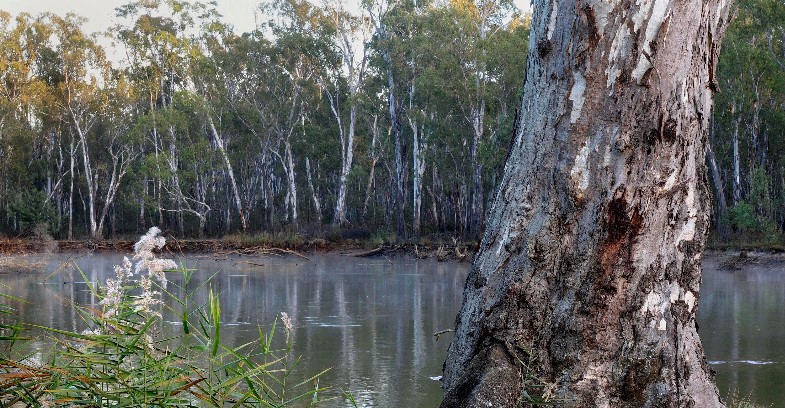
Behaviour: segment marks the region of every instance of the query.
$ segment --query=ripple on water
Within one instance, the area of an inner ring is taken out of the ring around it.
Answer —
[[[709,361],[708,363],[711,365],[740,364],[761,365],[768,365],[775,364],[775,362],[771,361],[744,360],[735,360],[733,361]]]

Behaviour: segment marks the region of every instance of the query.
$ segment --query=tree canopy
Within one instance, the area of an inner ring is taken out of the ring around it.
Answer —
[[[107,36],[84,32],[82,17],[0,13],[0,186],[0,233],[22,234],[29,217],[19,205],[29,196],[44,197],[57,216],[45,217],[56,237],[99,237],[138,232],[154,224],[183,236],[218,236],[230,233],[291,230],[309,233],[337,228],[352,236],[384,230],[388,239],[433,235],[478,238],[507,154],[525,73],[530,20],[507,0],[467,1],[366,0],[361,2],[270,0],[258,5],[265,18],[253,32],[235,33],[210,2],[134,1],[116,9],[117,25],[109,28]],[[726,201],[714,214],[721,239],[742,235],[765,241],[779,240],[785,219],[783,155],[785,60],[785,6],[778,0],[740,1],[719,67],[718,96],[711,140],[716,196]]]

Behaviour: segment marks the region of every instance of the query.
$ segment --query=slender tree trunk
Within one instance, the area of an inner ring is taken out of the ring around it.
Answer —
[[[720,173],[715,154],[710,142],[707,146],[707,161],[716,193],[717,212],[717,221],[725,213],[727,206],[722,178]]]
[[[145,198],[149,194],[149,189],[147,176],[144,176],[142,183],[143,183],[142,191],[142,195],[139,199],[139,214],[138,231],[146,231],[145,206]]]
[[[298,229],[297,194],[296,177],[291,145],[290,141],[287,139],[284,143],[286,159],[287,193],[287,198],[289,205],[291,217],[290,220],[295,229]]]
[[[356,101],[352,100],[350,103],[350,114],[348,131],[345,136],[341,129],[341,172],[339,178],[339,182],[338,195],[333,220],[333,225],[342,225],[347,223],[346,214],[346,197],[348,188],[347,184],[348,176],[353,164],[354,142],[357,111]],[[340,113],[334,110],[334,114],[337,115]],[[354,99],[354,94],[349,98]]]
[[[388,99],[390,120],[391,122],[394,146],[395,178],[395,190],[393,194],[396,217],[396,229],[399,240],[405,237],[404,199],[403,162],[403,143],[401,133],[401,128],[399,106],[395,94],[395,85],[394,76],[392,70],[392,62],[388,53],[384,53],[387,66],[388,84],[389,92]]]
[[[654,1],[625,4],[587,0],[548,0],[536,3],[520,123],[482,242],[464,291],[464,301],[445,365],[443,407],[484,406],[511,407],[531,401],[527,396],[541,396],[574,407],[722,406],[702,349],[695,322],[710,198],[706,182],[705,154],[720,43],[728,23],[729,2],[714,0],[699,2]]]
[[[82,153],[83,163],[88,194],[88,218],[90,234],[92,239],[97,239],[101,238],[98,228],[98,223],[96,219],[96,190],[95,181],[93,178],[91,160],[85,132],[74,118],[74,122],[75,128],[79,136]]]
[[[70,167],[69,171],[70,177],[68,212],[68,239],[71,240],[73,239],[73,211],[74,191],[75,161],[76,149],[74,145],[74,140],[72,136],[70,143],[70,148],[69,152],[70,158]]]
[[[734,127],[732,140],[733,150],[733,202],[735,206],[740,202],[742,197],[741,188],[740,152],[739,149],[739,134],[740,118],[734,115],[733,124]]]
[[[364,203],[363,204],[362,217],[365,221],[367,214],[370,200],[375,179],[375,170],[379,159],[376,146],[378,141],[378,116],[374,114],[374,120],[371,129],[372,138],[369,155],[371,161],[370,172],[366,188]]]
[[[180,235],[183,236],[184,232],[183,208],[184,202],[179,176],[179,161],[177,151],[177,143],[176,130],[174,125],[169,125],[168,131],[170,136],[169,147],[169,155],[168,160],[173,181],[177,193],[176,202],[176,213],[178,229]],[[155,127],[153,132],[157,132]]]
[[[438,201],[437,194],[437,169],[435,164],[431,166],[431,186],[427,188],[431,199],[431,213],[433,225],[437,230],[441,231],[441,226],[440,219],[437,202]]]
[[[473,106],[471,110],[471,122],[473,134],[470,152],[471,166],[471,194],[469,211],[468,228],[472,234],[477,234],[480,228],[481,218],[484,212],[483,205],[482,172],[479,157],[479,146],[483,137],[484,128],[485,103],[483,99],[477,106]]]
[[[311,192],[314,209],[316,216],[316,224],[320,229],[322,225],[322,213],[321,204],[316,193],[313,183],[312,179],[312,175],[310,161],[306,156],[306,171],[308,186]]]
[[[714,115],[712,112],[711,119],[711,125],[709,141],[707,144],[707,161],[711,175],[712,181],[715,189],[717,208],[715,212],[715,224],[717,229],[721,232],[723,232],[723,227],[721,224],[721,219],[727,208],[727,204],[726,200],[724,187],[722,178],[713,148],[715,141],[715,128]]]
[[[126,153],[113,157],[113,165],[111,177],[106,189],[106,194],[104,198],[104,202],[98,218],[97,236],[102,238],[105,225],[105,221],[111,208],[117,193],[121,185],[123,179],[127,171],[127,167],[130,163],[130,159],[125,158],[125,154],[129,154],[131,153]]]
[[[421,232],[421,224],[422,192],[423,188],[422,181],[426,166],[425,161],[425,152],[426,146],[423,142],[423,133],[415,120],[410,119],[410,126],[412,133],[412,163],[413,167],[412,172],[413,176],[412,189],[412,207],[413,211],[412,225],[413,237],[418,238]]]
[[[240,217],[241,225],[243,231],[247,231],[247,224],[246,215],[240,197],[231,162],[225,149],[223,140],[218,133],[213,121],[212,117],[208,115],[208,120],[211,133],[218,148],[227,170],[228,175],[236,208]]]

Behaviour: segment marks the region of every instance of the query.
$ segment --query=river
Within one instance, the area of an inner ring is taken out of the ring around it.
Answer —
[[[453,327],[469,265],[398,258],[353,258],[337,255],[312,255],[307,259],[288,257],[192,257],[183,262],[195,269],[194,284],[216,273],[212,285],[222,302],[223,341],[233,344],[242,344],[258,337],[257,326],[268,327],[280,312],[287,312],[294,324],[294,354],[303,356],[297,376],[305,377],[331,367],[320,382],[351,391],[362,407],[436,407],[441,399],[439,376],[450,338],[449,334],[436,341],[433,333]],[[784,264],[762,266],[752,265],[738,271],[721,270],[717,259],[706,260],[699,314],[700,333],[709,359],[717,374],[718,385],[725,396],[733,393],[757,403],[778,405],[785,401],[785,279]],[[81,276],[72,265],[78,265],[91,282],[103,282],[112,272],[112,266],[120,262],[123,255],[102,253],[93,255],[59,254],[49,258],[45,267],[22,273],[0,273],[0,283],[9,287],[8,291],[30,302],[16,305],[24,321],[75,331],[83,330],[83,324],[69,303],[88,304],[97,302]],[[180,321],[171,313],[164,312],[164,325],[176,331]],[[345,407],[347,403],[337,400],[324,406]],[[171,273],[168,278],[175,282],[183,278]]]

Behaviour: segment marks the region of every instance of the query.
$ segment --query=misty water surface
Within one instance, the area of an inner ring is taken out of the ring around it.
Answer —
[[[287,312],[295,324],[294,354],[303,356],[298,377],[303,378],[332,366],[321,382],[352,391],[362,407],[435,407],[441,399],[440,382],[433,379],[439,376],[450,338],[449,334],[436,341],[433,333],[453,327],[469,264],[377,258],[369,259],[344,257],[336,255],[312,255],[310,259],[270,257],[189,258],[184,262],[197,268],[194,285],[216,272],[212,287],[221,294],[224,327],[222,340],[240,345],[257,337],[257,325],[268,328],[279,312]],[[721,270],[711,257],[706,263],[699,314],[700,333],[709,359],[717,373],[717,381],[724,396],[733,390],[755,402],[778,405],[785,400],[785,274],[781,263],[767,266],[753,265],[740,271]],[[83,304],[97,303],[79,274],[71,266],[54,273],[65,261],[71,259],[83,269],[91,282],[103,282],[112,272],[112,266],[123,258],[120,254],[74,255],[61,254],[50,260],[46,270],[22,273],[0,273],[0,282],[10,287],[14,294],[31,302],[17,306],[25,321],[71,330],[84,329],[79,317],[68,305],[72,302]],[[179,330],[178,318],[164,313],[164,330]],[[325,406],[343,407],[349,404],[335,400]],[[170,273],[170,281],[182,280],[180,276]]]

